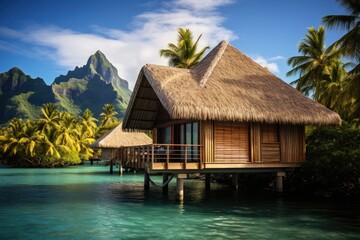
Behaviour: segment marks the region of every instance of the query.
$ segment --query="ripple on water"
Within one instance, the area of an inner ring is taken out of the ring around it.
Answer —
[[[121,177],[116,174],[108,175],[108,168],[101,166],[81,166],[64,169],[0,169],[0,239],[194,239],[315,239],[359,239],[360,220],[359,205],[344,206],[327,203],[316,203],[289,201],[275,195],[251,195],[235,192],[225,186],[212,184],[210,192],[205,191],[203,182],[196,180],[185,180],[185,200],[182,205],[175,201],[175,180],[170,183],[168,195],[164,195],[159,188],[153,188],[149,191],[143,191],[143,175],[127,173]],[[161,182],[161,176],[153,176],[154,181]]]

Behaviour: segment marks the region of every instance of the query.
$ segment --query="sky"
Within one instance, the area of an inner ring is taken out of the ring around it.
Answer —
[[[211,51],[221,40],[226,40],[233,46],[250,57],[261,65],[266,67],[274,74],[288,83],[297,78],[285,76],[291,68],[287,64],[287,58],[298,55],[298,44],[305,36],[309,27],[320,27],[322,16],[347,13],[335,0],[177,0],[159,1],[133,0],[129,1],[112,0],[0,0],[0,73],[5,72],[16,66],[33,78],[42,77],[49,86],[59,74],[65,75],[69,70],[85,65],[88,58],[98,50],[102,51],[113,65],[117,68],[120,77],[127,80],[132,90],[141,67],[147,63],[154,64],[167,65],[167,59],[159,56],[159,50],[167,47],[168,42],[176,43],[178,27],[188,28],[193,32],[196,39],[201,33],[200,48],[209,45]],[[344,34],[342,30],[327,30],[326,35],[327,47]]]

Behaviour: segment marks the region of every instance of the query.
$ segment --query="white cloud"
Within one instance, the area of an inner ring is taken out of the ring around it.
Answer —
[[[217,7],[233,2],[229,0],[222,0],[218,1],[214,0],[200,1],[181,0],[175,2],[171,7],[167,5],[163,8],[153,12],[146,12],[134,17],[134,26],[133,30],[125,32],[120,29],[109,29],[98,26],[93,27],[94,33],[89,33],[77,32],[70,29],[65,29],[55,26],[37,26],[18,31],[7,28],[0,28],[0,33],[9,38],[12,38],[33,44],[32,50],[41,55],[50,59],[60,66],[67,70],[73,69],[76,66],[81,66],[86,63],[87,58],[98,50],[102,51],[118,70],[119,76],[129,81],[131,89],[134,85],[138,74],[141,67],[147,63],[167,65],[167,59],[159,57],[159,50],[167,47],[167,43],[172,42],[176,42],[177,36],[177,30],[179,27],[190,28],[196,38],[201,33],[202,37],[199,48],[209,45],[213,48],[222,40],[230,41],[236,39],[235,34],[230,30],[222,26],[224,20],[219,13],[215,11]]]
[[[273,72],[271,73],[277,73],[275,74],[279,73],[279,69],[277,64],[272,62],[268,62],[270,61],[269,60],[271,61],[272,58],[271,58],[268,60],[261,56],[256,56],[256,57],[252,59],[259,64],[264,67],[267,67],[269,71]]]
[[[271,61],[273,61],[286,59],[286,57],[278,55],[279,56],[272,57],[268,59]]]
[[[203,0],[199,1],[193,0],[180,0],[175,3],[176,7],[177,6],[183,7],[191,9],[212,10],[218,7],[229,4],[233,3],[233,1],[231,0]]]

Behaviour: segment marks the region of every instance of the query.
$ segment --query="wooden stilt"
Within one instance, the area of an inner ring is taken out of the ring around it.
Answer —
[[[165,184],[168,180],[169,176],[168,173],[163,173],[163,178],[162,183]],[[168,193],[168,184],[167,184],[163,186],[162,189],[163,193]]]
[[[238,178],[238,174],[234,174],[236,173],[232,174],[232,181],[233,187],[234,189],[238,189],[239,187],[239,185],[238,180],[239,182]]]
[[[144,188],[145,190],[149,190],[150,186],[150,182],[149,175],[145,170],[144,175]]]
[[[176,191],[177,191],[176,197],[181,203],[184,199],[184,179],[187,178],[187,174],[178,174],[177,177],[177,187]]]
[[[122,176],[123,174],[123,168],[121,162],[119,164],[119,175]]]
[[[110,172],[112,175],[113,171],[113,160],[110,160]]]
[[[207,173],[205,175],[205,188],[207,191],[210,190],[211,180],[211,174]]]
[[[276,191],[280,193],[283,192],[283,179],[286,175],[285,172],[277,172],[276,175]]]

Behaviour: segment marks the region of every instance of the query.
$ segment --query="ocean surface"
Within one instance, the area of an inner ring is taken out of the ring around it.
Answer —
[[[116,173],[109,174],[109,167],[94,164],[58,169],[24,169],[0,168],[0,239],[308,239],[360,239],[360,204],[350,204],[288,199],[281,195],[272,193],[262,194],[232,190],[230,187],[212,183],[210,191],[205,191],[205,183],[200,180],[185,180],[185,198],[183,204],[175,201],[176,178],[170,184],[168,194],[163,194],[160,188],[151,187],[149,191],[143,191],[143,174],[128,172],[121,176]],[[155,182],[161,183],[161,176],[151,176]]]

